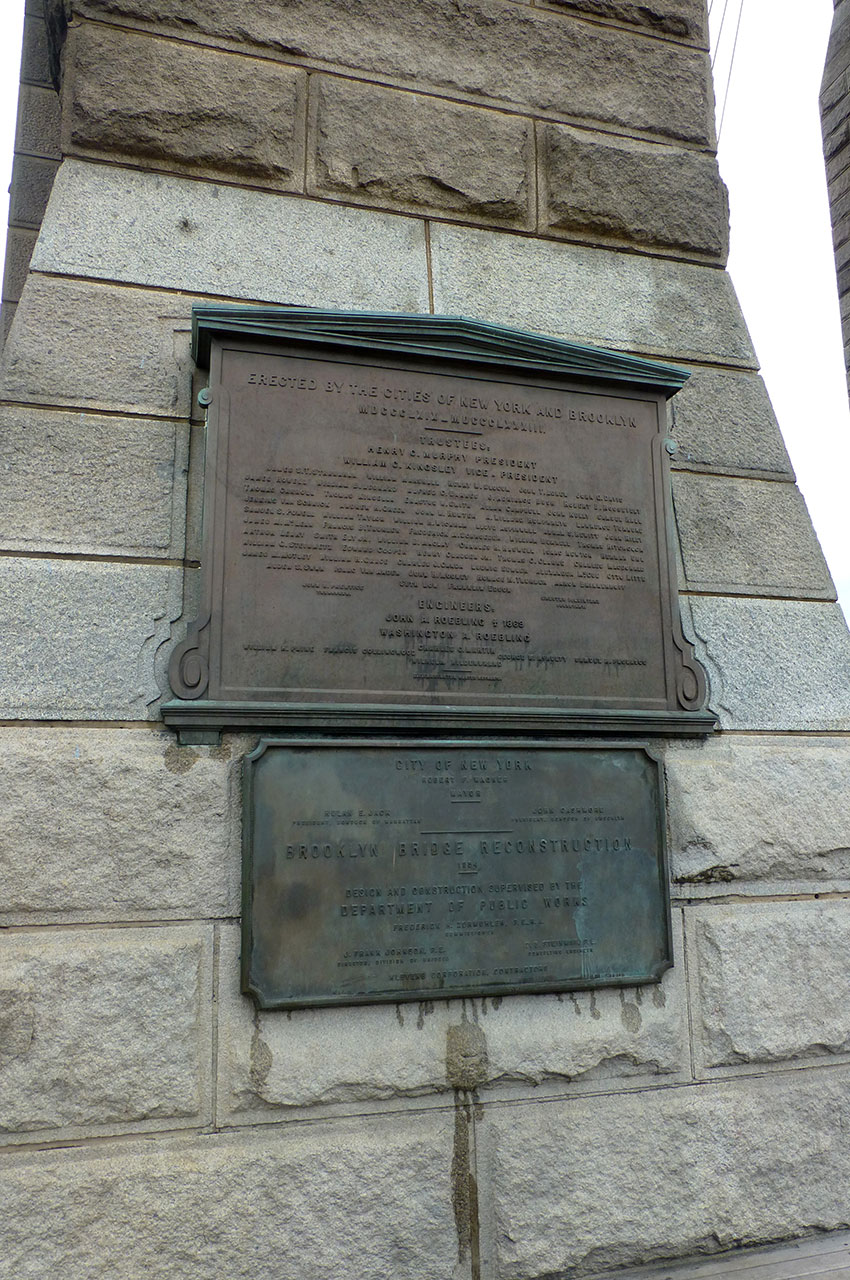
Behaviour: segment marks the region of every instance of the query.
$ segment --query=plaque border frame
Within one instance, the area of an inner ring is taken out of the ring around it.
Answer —
[[[715,731],[718,718],[706,708],[707,684],[705,672],[683,630],[678,605],[672,501],[666,476],[661,508],[655,508],[659,553],[667,561],[660,588],[665,650],[675,653],[677,709],[544,707],[452,704],[448,695],[442,703],[376,701],[371,703],[320,701],[236,701],[204,698],[209,677],[206,653],[207,633],[215,608],[211,583],[213,498],[204,501],[203,563],[203,613],[188,625],[186,639],[175,647],[168,666],[173,697],[161,705],[163,722],[176,729],[181,745],[218,743],[221,732],[314,731],[320,728],[340,733],[446,733],[539,735],[629,734],[702,737]],[[213,341],[277,343],[327,358],[342,352],[455,362],[474,372],[475,367],[567,378],[585,391],[633,389],[669,400],[691,375],[680,367],[462,317],[338,311],[285,306],[261,307],[232,305],[195,305],[192,315],[192,354],[199,368],[210,367]],[[673,447],[660,430],[652,443],[663,466],[665,443]],[[198,401],[208,407],[211,393],[202,391]]]
[[[258,1010],[284,1010],[341,1007],[515,995],[532,995],[661,984],[664,974],[674,966],[670,866],[667,833],[666,779],[663,757],[648,742],[635,739],[610,740],[570,739],[553,740],[479,737],[469,739],[376,737],[263,736],[242,761],[242,863],[240,984],[242,994],[252,998]],[[250,965],[253,942],[252,930],[253,802],[255,766],[271,746],[317,749],[324,748],[407,750],[428,749],[602,751],[642,752],[654,764],[657,790],[656,825],[660,890],[666,948],[665,958],[647,978],[597,979],[541,984],[506,985],[482,992],[481,983],[449,991],[429,989],[341,997],[306,997],[302,999],[265,1001],[262,992],[251,983]]]

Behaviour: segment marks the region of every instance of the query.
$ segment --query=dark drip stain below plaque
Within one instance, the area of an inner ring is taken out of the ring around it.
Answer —
[[[243,987],[263,1007],[277,1008],[573,989],[657,981],[672,962],[660,767],[644,748],[496,744],[265,742],[246,760],[243,934]]]

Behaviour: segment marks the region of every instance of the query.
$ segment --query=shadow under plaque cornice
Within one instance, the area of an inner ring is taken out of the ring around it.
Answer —
[[[402,734],[551,736],[706,735],[717,726],[707,701],[706,675],[682,629],[678,604],[665,404],[690,376],[682,368],[463,317],[337,311],[285,306],[195,305],[191,342],[197,366],[210,369],[205,474],[202,610],[172,654],[169,671],[174,698],[162,706],[163,718],[186,743],[214,741],[222,730]],[[358,492],[346,535],[326,523],[346,474]],[[369,408],[334,390],[364,388],[373,397]],[[423,448],[435,450],[453,465],[423,466]],[[637,541],[644,566],[628,578]],[[446,641],[422,640],[437,624]]]

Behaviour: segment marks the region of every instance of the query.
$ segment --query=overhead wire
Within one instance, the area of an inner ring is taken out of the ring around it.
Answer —
[[[740,0],[739,10],[728,71],[722,109],[717,132],[717,139],[719,143],[725,118],[733,69],[740,31],[745,0]]]
[[[728,8],[729,0],[724,0],[724,5],[717,36],[717,40],[715,48],[715,52],[711,60],[711,68],[713,69],[719,49]]]

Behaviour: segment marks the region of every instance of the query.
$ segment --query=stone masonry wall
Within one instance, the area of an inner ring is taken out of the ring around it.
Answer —
[[[5,297],[14,311],[0,367],[0,417],[7,454],[0,476],[2,835],[0,846],[0,1276],[284,1280],[551,1280],[850,1224],[850,1005],[846,999],[850,882],[850,640],[763,386],[725,266],[727,206],[715,164],[705,5],[691,0],[49,0],[46,21],[33,0],[26,33],[41,70],[25,73],[10,250]],[[220,748],[181,748],[159,720],[164,664],[193,614],[198,587],[202,421],[189,349],[190,307],[200,299],[462,314],[687,365],[694,375],[674,402],[674,483],[684,623],[708,670],[721,729],[709,742],[664,742],[676,963],[657,988],[261,1014],[239,992],[240,761],[253,740],[226,736]],[[46,29],[61,50],[61,96],[50,87]]]

